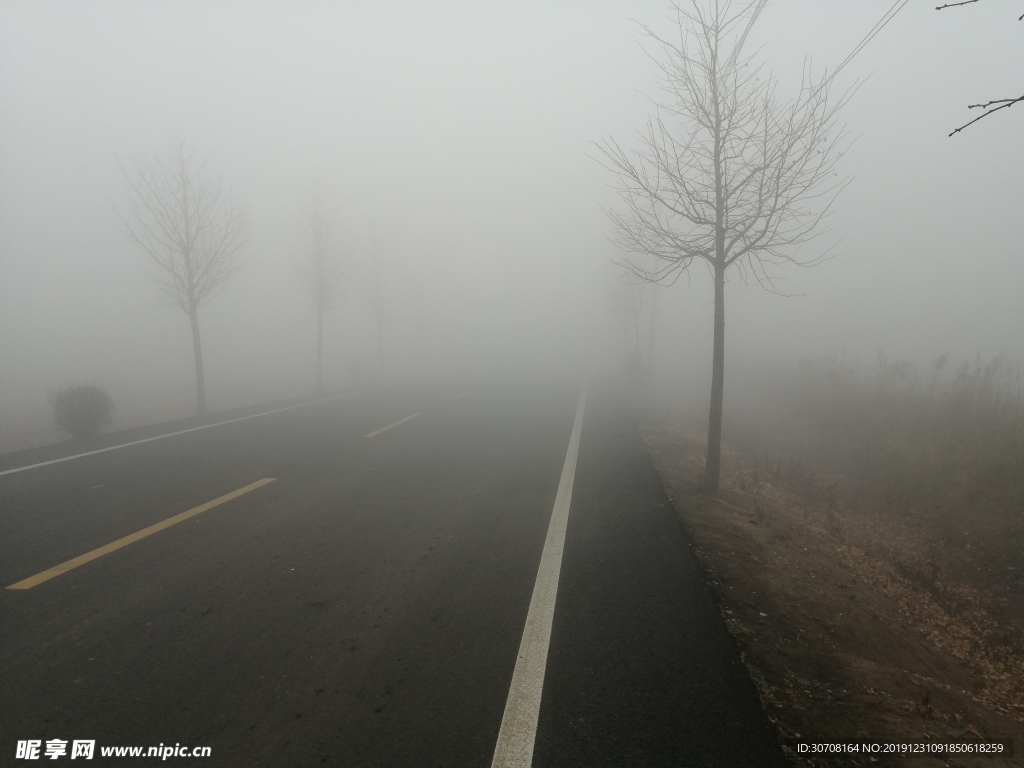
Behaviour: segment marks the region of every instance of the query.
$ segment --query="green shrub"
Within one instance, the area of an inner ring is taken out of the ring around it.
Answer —
[[[112,400],[105,390],[95,385],[81,385],[62,388],[51,399],[56,425],[69,432],[75,437],[84,437],[96,434],[103,425],[109,423],[113,407]]]

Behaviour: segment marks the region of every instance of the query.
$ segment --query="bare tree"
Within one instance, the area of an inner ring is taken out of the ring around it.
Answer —
[[[178,139],[166,154],[134,155],[127,164],[118,158],[120,176],[129,198],[126,210],[115,209],[122,229],[150,258],[154,282],[167,299],[189,316],[192,330],[196,383],[197,416],[206,414],[205,380],[198,313],[199,307],[217,294],[240,267],[240,254],[248,239],[249,219],[245,209],[236,207],[229,194],[207,171],[205,163],[195,160],[195,147],[189,147],[184,139]]]
[[[1024,102],[1024,94],[1020,97],[997,99],[991,100],[987,102],[968,105],[968,109],[973,109],[978,108],[982,110],[982,114],[963,125],[953,130],[949,135],[950,137],[962,131],[969,126],[996,112],[1010,107],[1017,103]],[[962,0],[959,2],[952,2],[936,7],[936,10],[942,10],[948,8],[961,6],[975,3],[979,0]],[[1024,20],[1024,13],[1018,19],[1018,21]]]
[[[325,314],[336,306],[340,282],[340,267],[334,244],[334,225],[337,214],[326,209],[318,186],[314,186],[312,197],[304,214],[304,225],[308,242],[305,254],[298,262],[298,268],[317,317],[316,392],[323,393],[323,327]]]
[[[382,378],[386,377],[386,362],[384,346],[384,330],[387,312],[386,296],[387,290],[387,259],[383,254],[375,237],[370,251],[369,271],[365,287],[367,296],[374,316],[379,374]]]
[[[658,285],[654,283],[650,285],[651,289],[648,322],[648,351],[645,374],[649,385],[653,385],[655,372],[657,329],[657,311]]]
[[[803,256],[799,247],[825,231],[823,221],[834,200],[848,180],[837,177],[836,166],[845,144],[844,132],[833,123],[836,112],[848,98],[829,100],[829,77],[812,78],[808,66],[796,97],[784,104],[776,99],[776,83],[742,53],[749,33],[767,0],[744,3],[737,11],[729,0],[694,1],[685,7],[676,4],[679,39],[663,39],[648,27],[642,29],[664,54],[656,60],[667,99],[658,106],[639,135],[639,150],[627,153],[613,138],[598,143],[602,164],[616,175],[623,208],[606,211],[614,225],[613,240],[621,249],[638,257],[626,259],[624,266],[642,281],[672,284],[697,261],[705,263],[714,280],[714,323],[711,396],[704,488],[714,491],[719,486],[724,377],[725,307],[725,276],[733,267],[742,279],[777,293],[770,269],[782,264],[813,265],[826,258],[828,251],[815,257]],[[656,267],[643,267],[644,260],[653,258]]]
[[[640,318],[642,311],[642,297],[638,297],[638,283],[628,283],[623,286],[624,300],[628,317],[626,321],[626,357],[629,365],[639,368],[642,362],[642,355],[640,335]]]
[[[650,384],[653,378],[656,331],[658,283],[649,281],[639,282],[633,281],[630,285],[630,294],[632,303],[634,338],[634,359],[638,375],[645,385]],[[646,351],[641,340],[641,321],[644,314],[647,314],[647,330]]]

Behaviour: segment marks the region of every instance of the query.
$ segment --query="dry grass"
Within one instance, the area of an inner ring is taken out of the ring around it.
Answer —
[[[933,739],[1015,736],[1020,746],[1024,725],[1024,399],[1016,371],[1001,360],[965,365],[945,377],[943,364],[935,364],[926,381],[909,366],[880,359],[873,370],[859,372],[836,359],[806,361],[796,370],[749,376],[751,392],[734,387],[727,399],[728,421],[721,490],[714,499],[699,494],[704,448],[703,432],[680,413],[643,409],[640,428],[682,516],[694,532],[709,578],[770,714],[784,738],[798,732],[849,738],[861,729],[895,738]]]
[[[858,370],[839,357],[805,360],[792,375],[758,394],[761,407],[777,418],[755,420],[755,426],[734,430],[733,439],[758,455],[751,468],[732,475],[737,488],[758,491],[767,483],[804,507],[809,532],[848,567],[896,601],[908,621],[940,649],[969,665],[986,683],[978,699],[1003,714],[1024,718],[1024,392],[1019,371],[1000,357],[984,364],[979,358],[946,374],[947,356],[936,359],[926,377],[908,363],[890,362],[881,354],[872,369]]]
[[[1018,370],[1000,358],[984,364],[979,359],[944,377],[945,356],[935,362],[926,381],[910,364],[889,362],[881,355],[872,370],[858,371],[839,358],[805,360],[797,370],[786,375],[757,377],[758,392],[739,393],[728,439],[749,455],[758,456],[754,474],[739,481],[756,485],[762,477],[778,486],[815,496],[831,518],[852,521],[851,511],[867,515],[875,526],[884,524],[899,534],[899,552],[888,546],[895,571],[935,592],[934,598],[955,612],[959,592],[931,584],[937,578],[962,583],[994,598],[993,607],[1001,621],[1024,621],[1024,391]]]
[[[896,604],[906,625],[919,633],[935,647],[961,662],[977,674],[984,686],[973,695],[978,703],[1024,723],[1024,631],[1019,623],[1007,619],[1005,599],[964,583],[964,578],[942,560],[942,545],[929,533],[898,519],[887,519],[871,513],[859,513],[844,507],[828,492],[809,495],[767,487],[764,492],[775,495],[779,503],[800,505],[806,534],[869,585],[879,589]]]

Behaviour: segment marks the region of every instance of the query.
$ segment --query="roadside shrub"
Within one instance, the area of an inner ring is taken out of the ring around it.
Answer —
[[[103,425],[109,423],[113,407],[112,400],[105,390],[95,384],[66,387],[58,391],[51,399],[56,425],[70,432],[75,438],[95,435]]]

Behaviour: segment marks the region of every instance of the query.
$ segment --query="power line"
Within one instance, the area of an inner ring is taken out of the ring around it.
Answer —
[[[833,72],[829,79],[830,80],[851,61],[855,58],[864,47],[890,22],[910,0],[896,0],[890,8],[840,64]]]

